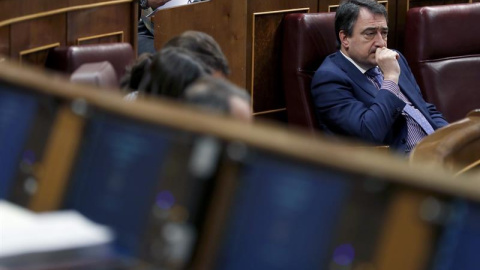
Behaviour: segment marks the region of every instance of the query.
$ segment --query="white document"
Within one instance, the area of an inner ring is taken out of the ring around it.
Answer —
[[[42,252],[84,247],[96,245],[107,244],[113,240],[113,234],[109,228],[93,223],[75,211],[63,211],[43,213],[35,213],[22,208],[5,201],[0,201],[0,258],[9,256],[25,254],[35,252]]]

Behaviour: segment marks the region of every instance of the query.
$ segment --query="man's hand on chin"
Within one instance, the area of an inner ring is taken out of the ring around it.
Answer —
[[[382,71],[384,76],[384,80],[390,80],[398,84],[398,81],[400,73],[400,67],[398,61],[398,57],[399,57],[398,53],[385,47],[381,47],[376,50],[375,55],[377,64]]]

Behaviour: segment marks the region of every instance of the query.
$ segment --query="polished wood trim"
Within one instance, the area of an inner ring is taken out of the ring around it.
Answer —
[[[456,173],[455,176],[461,175],[462,174],[472,169],[480,166],[480,160],[478,160],[468,165]]]
[[[76,155],[75,155],[80,144],[82,132],[85,122],[83,118],[73,113],[69,105],[65,105],[59,109],[53,128],[52,133],[47,144],[45,155],[40,164],[36,167],[37,171],[35,173],[38,179],[39,186],[37,191],[32,198],[29,208],[36,212],[47,211],[52,211],[60,208],[64,192],[67,187],[67,180],[70,175],[70,171]]]
[[[257,16],[258,15],[268,15],[282,13],[286,13],[300,11],[307,11],[307,14],[310,10],[310,8],[308,7],[304,8],[297,8],[293,9],[277,10],[272,11],[260,12],[253,13],[253,17]]]
[[[333,141],[320,135],[312,137],[304,131],[277,125],[268,122],[256,121],[253,125],[234,120],[229,117],[203,113],[173,101],[156,98],[140,99],[134,102],[125,101],[121,93],[112,93],[108,91],[98,91],[95,87],[69,83],[67,79],[57,74],[40,73],[37,69],[28,69],[8,60],[0,63],[0,80],[35,92],[53,96],[59,100],[73,100],[82,98],[90,105],[105,111],[147,123],[151,123],[185,131],[211,135],[225,140],[242,142],[262,150],[270,151],[280,156],[285,155],[290,158],[321,167],[325,167],[350,173],[364,175],[382,179],[389,182],[403,184],[418,188],[430,190],[474,200],[480,202],[480,185],[478,185],[478,178],[465,174],[457,177],[457,181],[453,181],[453,174],[439,166],[432,167],[424,166],[422,162],[415,163],[408,165],[405,157],[399,157],[378,151],[359,148],[359,144],[340,139]]]
[[[120,35],[121,37],[121,42],[124,42],[124,31],[116,31],[118,32],[113,32],[97,35],[78,38],[76,42],[76,45],[81,45],[82,42],[89,40],[95,39],[112,36]]]
[[[276,109],[272,110],[264,111],[253,113],[253,115],[261,115],[265,114],[278,112],[282,111],[286,111],[286,108],[279,108],[281,109]]]
[[[388,13],[388,8],[389,4],[388,6],[388,1],[377,1],[377,3],[381,4],[385,4],[386,10]]]
[[[309,13],[311,8],[307,7],[305,8],[299,8],[293,9],[279,10],[253,13],[252,16],[252,34],[251,49],[252,47],[251,54],[251,83],[250,81],[251,89],[250,93],[251,97],[251,107],[254,108],[254,83],[255,75],[254,77],[255,51],[255,17],[258,16],[275,14],[284,13],[288,13],[292,12],[301,11],[308,13]]]
[[[20,64],[22,64],[23,56],[29,54],[41,51],[48,50],[52,48],[59,47],[60,45],[59,41],[58,43],[54,43],[46,45],[25,50],[19,52],[19,56]]]
[[[467,114],[467,117],[471,118],[474,117],[480,117],[480,109],[475,109],[471,111]]]
[[[338,5],[328,5],[328,12],[332,12],[331,8],[332,9],[333,8],[337,8],[340,6]]]
[[[238,172],[238,167],[229,162],[221,167],[219,174],[218,185],[216,185],[213,191],[212,200],[208,207],[207,216],[204,223],[203,230],[200,235],[199,241],[201,249],[198,250],[193,259],[192,266],[190,269],[215,269],[215,259],[219,250],[225,222],[227,221],[228,214],[231,210],[232,201],[235,199],[235,191],[237,187],[236,175]]]
[[[30,20],[59,14],[86,9],[120,4],[133,2],[136,0],[114,0],[116,1],[111,1],[99,3],[83,5],[74,6],[70,7],[47,11],[18,17],[6,20],[0,22],[0,27],[12,24]]]
[[[430,224],[424,221],[420,218],[419,211],[423,202],[434,194],[408,188],[401,188],[393,194],[393,198],[389,202],[389,204],[386,217],[383,224],[374,257],[374,261],[375,269],[384,270],[403,270],[407,269],[414,270],[425,269],[428,264],[428,259],[434,251],[431,244],[435,237],[435,232]]]

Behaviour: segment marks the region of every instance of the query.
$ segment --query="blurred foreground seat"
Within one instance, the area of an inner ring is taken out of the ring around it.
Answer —
[[[480,172],[480,110],[474,110],[468,114],[466,118],[462,119],[436,131],[436,132],[425,138],[417,145],[411,154],[410,158],[410,162],[418,162],[429,163],[433,166],[437,165],[441,165],[450,170],[458,174],[470,171],[475,171]]]

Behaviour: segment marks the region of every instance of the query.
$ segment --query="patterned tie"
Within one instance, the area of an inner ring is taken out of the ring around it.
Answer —
[[[418,125],[422,128],[424,132],[428,135],[434,132],[433,128],[422,113],[417,109],[413,107],[406,97],[401,92],[397,93],[392,91],[390,91],[399,97],[403,101],[407,103],[403,110],[406,113],[412,118],[413,118]],[[379,89],[381,88],[383,81],[383,75],[378,67],[374,67],[366,71],[365,73],[372,81],[377,87]]]
[[[374,67],[366,71],[365,74],[371,78],[376,85],[378,89],[380,89],[383,82],[383,76],[378,67]]]
[[[433,128],[422,113],[410,104],[407,104],[404,108],[403,110],[413,118],[420,126],[425,132],[428,135],[434,132]]]

